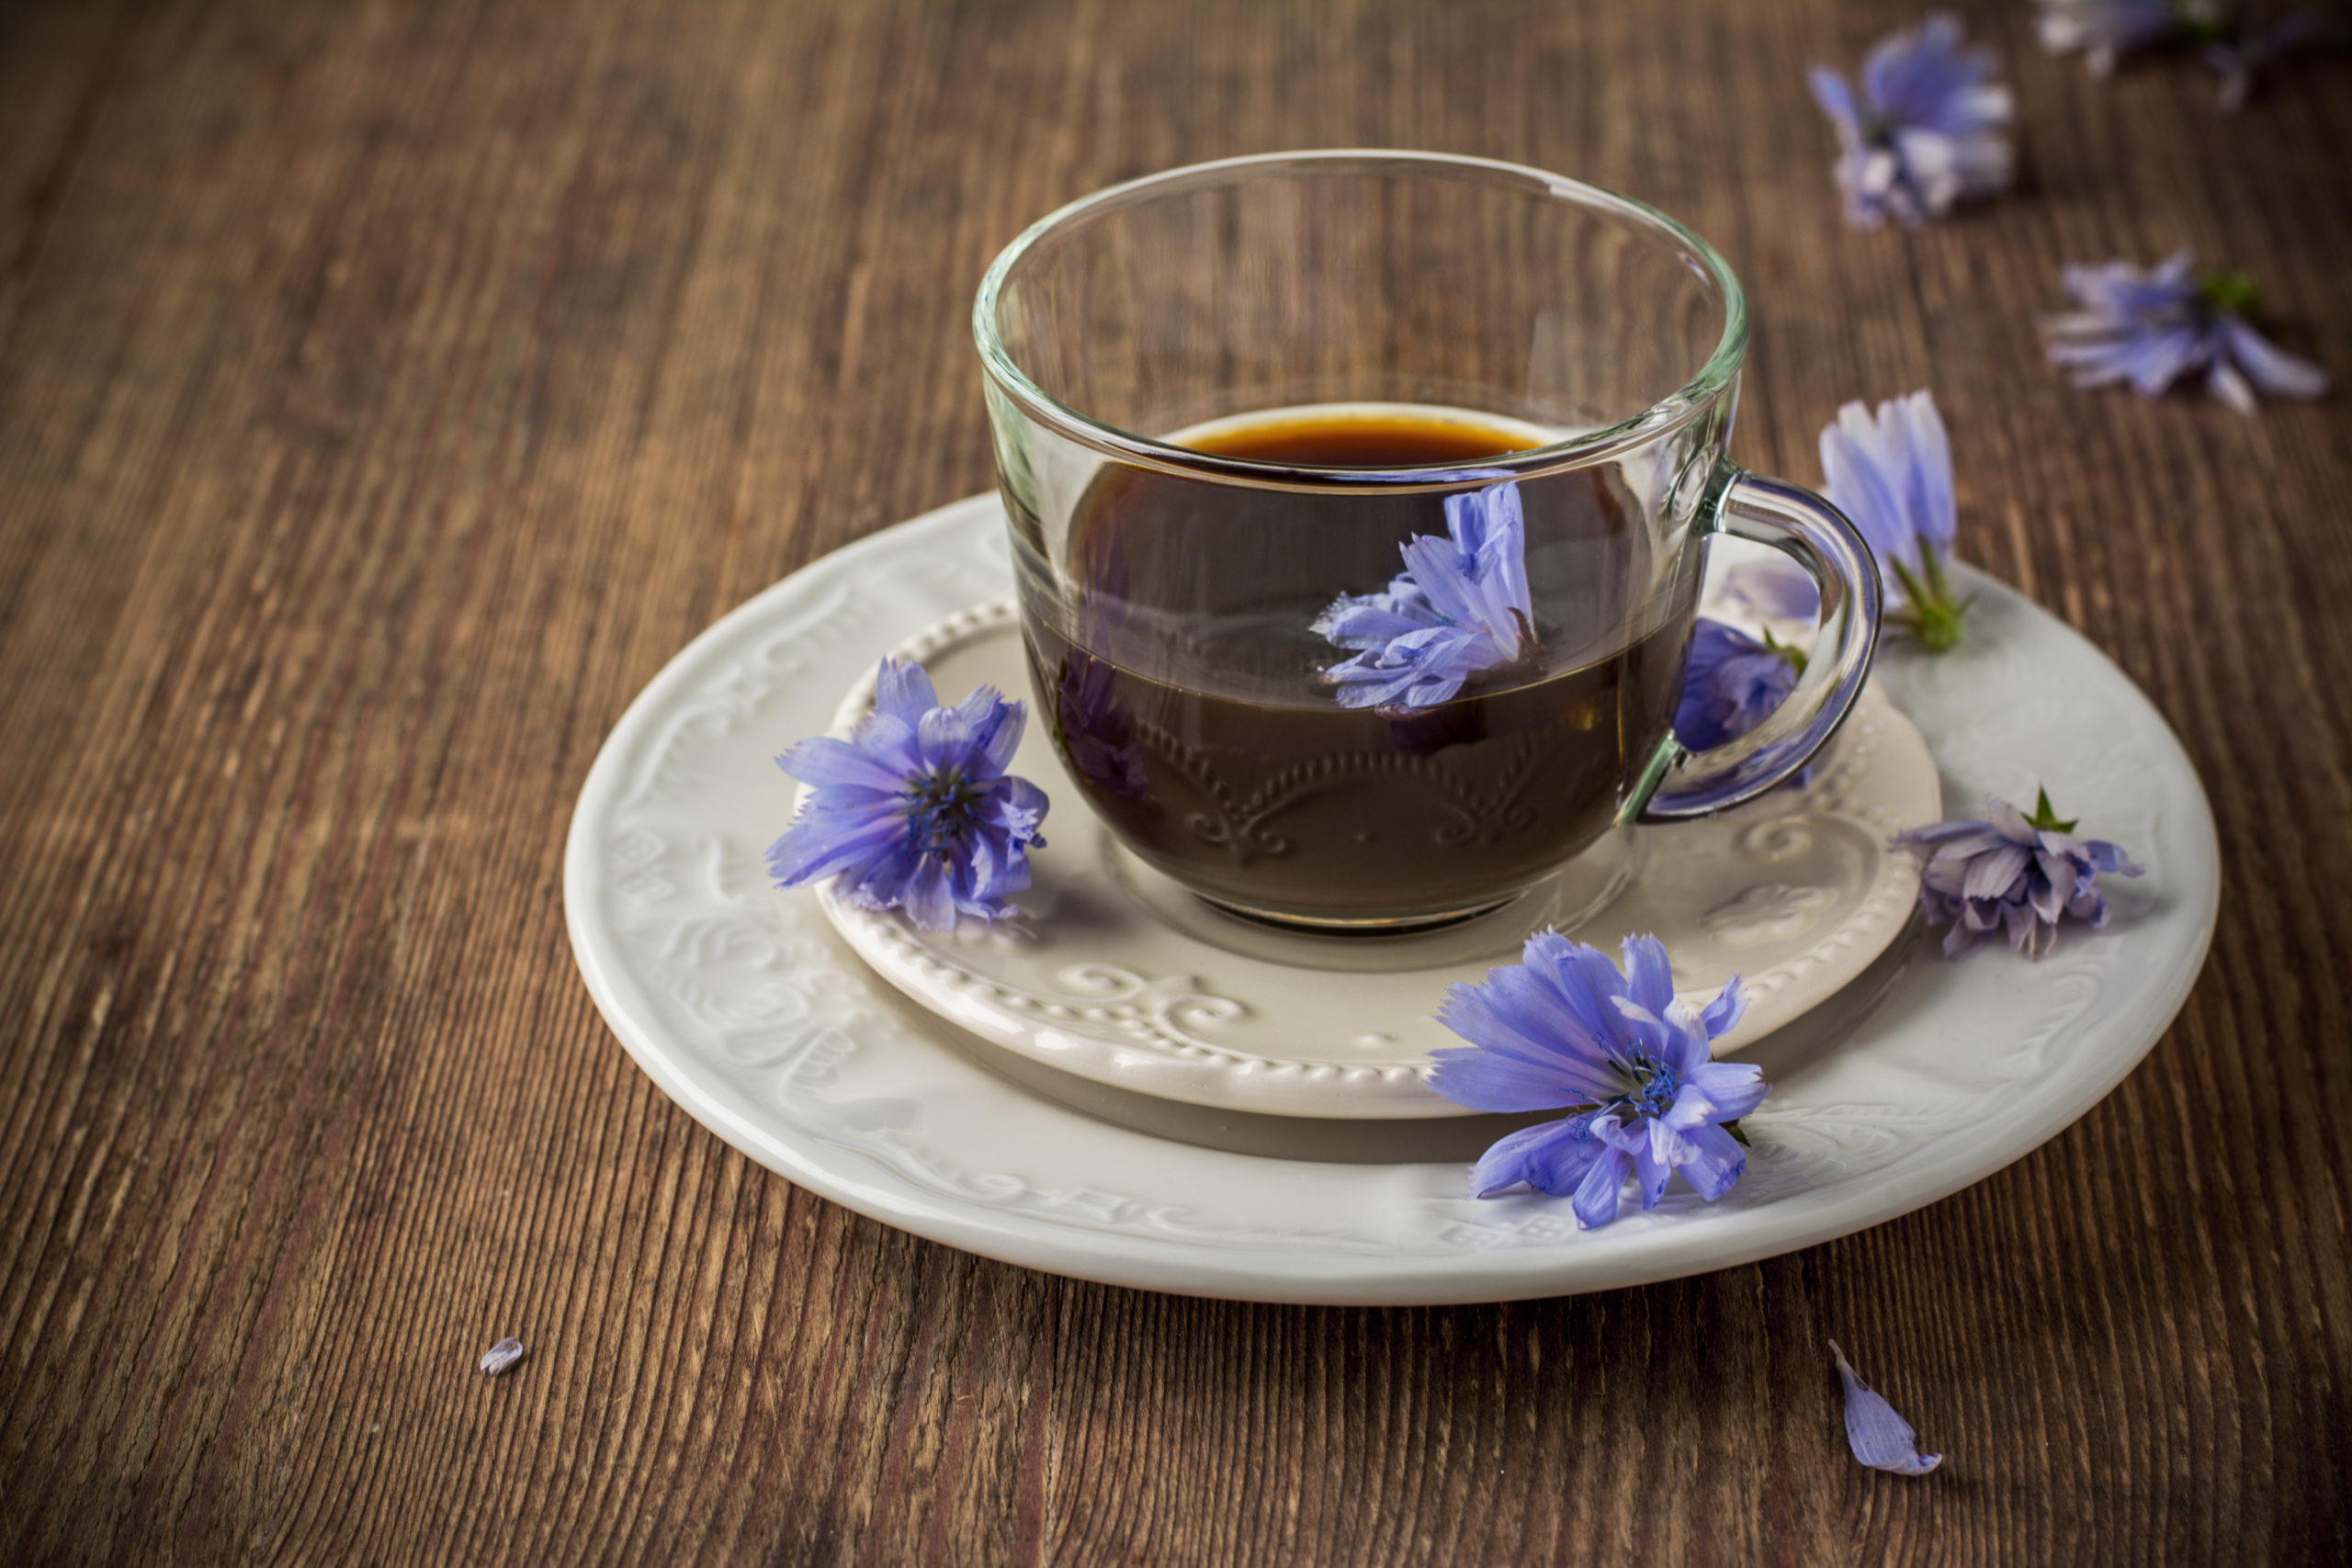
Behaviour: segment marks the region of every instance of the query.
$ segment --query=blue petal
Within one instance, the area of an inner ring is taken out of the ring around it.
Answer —
[[[1510,1133],[1488,1148],[1474,1168],[1470,1182],[1474,1194],[1484,1199],[1523,1184],[1552,1196],[1565,1196],[1574,1190],[1595,1161],[1611,1152],[1589,1134],[1583,1117],[1573,1117]]]
[[[1623,1185],[1629,1163],[1626,1155],[1613,1147],[1604,1147],[1594,1160],[1573,1195],[1571,1207],[1580,1227],[1594,1230],[1613,1222],[1620,1210]]]
[[[2222,321],[2230,355],[2260,391],[2267,395],[2309,400],[2325,395],[2331,380],[2323,367],[2281,351],[2233,315]]]
[[[1909,459],[1906,500],[1910,519],[1919,538],[1943,551],[1951,547],[1955,533],[1956,510],[1949,438],[1930,392],[1923,389],[1894,401],[1893,406],[1905,431],[1902,440]]]
[[[792,886],[829,874],[864,871],[873,861],[904,840],[905,818],[895,812],[879,811],[862,818],[847,813],[807,813],[771,846],[768,853],[771,874],[782,886]]]
[[[1544,1043],[1548,1050],[1566,1053],[1597,1067],[1609,1056],[1614,1026],[1593,1027],[1599,1016],[1582,974],[1572,966],[1566,970],[1540,962],[1498,967],[1490,971],[1483,993],[1498,1015],[1516,1023],[1522,1032]]]
[[[1842,138],[1857,143],[1860,140],[1860,118],[1850,87],[1842,73],[1824,66],[1815,65],[1808,70],[1808,82],[1817,104],[1835,123]]]
[[[1595,1102],[1607,1089],[1580,1081],[1579,1075],[1565,1060],[1539,1061],[1478,1047],[1450,1047],[1430,1053],[1435,1065],[1428,1082],[1432,1090],[1457,1103],[1482,1111],[1501,1112],[1556,1109]]]
[[[1879,466],[1874,449],[1877,432],[1863,404],[1856,400],[1841,407],[1838,421],[1823,429],[1817,441],[1828,500],[1849,518],[1866,539],[1890,583],[1894,579],[1886,563],[1899,559],[1908,564],[1916,559],[1915,541],[1894,491]]]
[[[1686,1075],[1686,1082],[1703,1095],[1713,1108],[1713,1121],[1724,1122],[1737,1120],[1755,1111],[1770,1094],[1771,1086],[1763,1078],[1760,1066],[1749,1062],[1711,1062]]]
[[[922,716],[917,728],[918,742],[927,771],[963,766],[973,743],[972,729],[964,714],[956,709],[934,708]]]
[[[945,862],[942,856],[926,854],[920,861],[900,894],[907,915],[918,927],[937,932],[954,929],[957,912]]]
[[[878,710],[868,716],[857,733],[856,746],[903,779],[910,779],[930,770],[921,748],[917,727],[921,715],[912,720]]]
[[[1641,933],[1627,936],[1623,942],[1627,998],[1655,1016],[1662,1018],[1675,998],[1671,970],[1663,944],[1654,934]]]
[[[1574,1022],[1595,1054],[1606,1054],[1622,1031],[1611,1001],[1624,993],[1624,979],[1612,963],[1596,949],[1547,929],[1531,934],[1522,946],[1522,962],[1530,972],[1543,980],[1550,1003]]]
[[[2116,873],[2135,878],[2143,874],[2143,869],[2115,843],[2104,840],[2085,840],[2081,846],[2095,867],[2101,873]]]
[[[1690,1128],[1682,1134],[1684,1161],[1678,1167],[1687,1183],[1706,1201],[1715,1201],[1733,1187],[1744,1172],[1747,1159],[1746,1150],[1723,1127],[1710,1124]]]
[[[1872,1468],[1906,1475],[1924,1475],[1941,1463],[1941,1454],[1919,1454],[1915,1431],[1883,1397],[1862,1382],[1834,1341],[1829,1343],[1845,1392],[1844,1419],[1850,1450],[1859,1461]]]
[[[1642,1138],[1631,1152],[1632,1165],[1642,1206],[1645,1211],[1653,1209],[1662,1198],[1673,1169],[1669,1156],[1660,1150],[1661,1134],[1669,1142],[1675,1135],[1667,1130],[1644,1123]]]
[[[1451,1048],[1431,1054],[1439,1065],[1430,1086],[1456,1102],[1488,1111],[1518,1111],[1552,1108],[1611,1099],[1620,1088],[1595,1054],[1582,1047],[1578,1040],[1554,1033],[1500,998],[1491,985],[1476,987],[1456,985],[1438,1011],[1438,1021],[1474,1043],[1473,1048]]]
[[[1708,1038],[1712,1040],[1724,1034],[1735,1026],[1744,1015],[1747,1001],[1747,996],[1739,976],[1734,975],[1727,980],[1715,998],[1709,1001],[1701,1012],[1700,1019]]]
[[[1997,847],[1973,858],[1969,864],[1962,893],[1968,898],[1990,898],[2006,897],[2027,864],[2030,853],[2024,847],[2005,841]]]
[[[975,776],[988,778],[1001,777],[1013,760],[1025,727],[1026,708],[1023,701],[1000,702],[978,728],[970,764]]]
[[[776,759],[779,768],[800,782],[817,786],[845,785],[894,795],[905,784],[905,779],[856,747],[833,737],[820,736],[801,741]]]
[[[920,663],[885,660],[881,663],[876,676],[876,711],[894,716],[911,728],[938,705],[935,691],[928,673]]]

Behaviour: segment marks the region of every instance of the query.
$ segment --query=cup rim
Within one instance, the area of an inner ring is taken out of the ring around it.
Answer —
[[[1516,163],[1449,153],[1400,149],[1329,148],[1252,154],[1183,165],[1113,185],[1069,202],[1034,222],[1000,252],[982,279],[972,310],[975,339],[986,373],[1031,414],[1079,443],[1141,465],[1285,489],[1448,488],[1586,467],[1621,456],[1684,423],[1706,408],[1734,381],[1742,364],[1749,329],[1745,295],[1733,270],[1713,247],[1680,222],[1649,205],[1600,186]],[[1724,325],[1712,354],[1680,389],[1617,423],[1551,443],[1479,460],[1473,468],[1442,473],[1417,468],[1333,468],[1274,463],[1200,451],[1120,429],[1085,414],[1046,393],[1012,357],[997,333],[993,313],[1012,268],[1045,237],[1079,217],[1132,200],[1157,187],[1227,172],[1301,164],[1332,164],[1351,162],[1414,163],[1506,175],[1540,186],[1553,197],[1608,212],[1663,233],[1688,250],[1719,290]]]

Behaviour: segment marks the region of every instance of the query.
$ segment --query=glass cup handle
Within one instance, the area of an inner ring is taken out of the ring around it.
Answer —
[[[1711,504],[1702,509],[1700,527],[1774,547],[1794,559],[1816,583],[1821,605],[1817,633],[1798,682],[1781,706],[1754,729],[1719,747],[1694,753],[1669,735],[1654,754],[1619,811],[1618,822],[1676,822],[1709,815],[1755,798],[1798,773],[1831,739],[1858,699],[1871,665],[1881,621],[1883,584],[1870,548],[1852,524],[1826,501],[1811,491],[1724,464],[1719,470]]]

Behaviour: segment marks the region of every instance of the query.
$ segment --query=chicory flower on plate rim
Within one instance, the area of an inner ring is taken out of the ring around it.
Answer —
[[[2013,950],[2037,961],[2053,951],[2060,921],[2072,918],[2094,931],[2105,930],[2111,911],[2096,881],[2102,872],[2138,877],[2143,869],[2112,841],[2074,838],[2077,820],[2058,820],[2044,788],[2030,818],[1998,797],[1987,797],[1984,820],[1951,820],[1898,833],[1891,842],[1917,855],[1922,863],[1921,905],[1930,925],[1951,924],[1942,946],[1946,957],[1963,957],[1995,931],[2005,933]]]
[[[1584,1229],[1606,1225],[1617,1217],[1625,1177],[1634,1176],[1642,1208],[1654,1208],[1677,1172],[1708,1202],[1724,1196],[1746,1169],[1743,1142],[1734,1124],[1761,1102],[1770,1089],[1753,1064],[1713,1061],[1709,1042],[1736,1025],[1747,1000],[1736,976],[1702,1009],[1676,999],[1668,959],[1657,937],[1638,934],[1624,940],[1623,971],[1599,950],[1546,929],[1527,938],[1520,964],[1497,966],[1477,985],[1455,984],[1439,1011],[1439,1021],[1471,1043],[1436,1052],[1430,1088],[1458,1103],[1487,1112],[1564,1109],[1566,1117],[1509,1134],[1487,1151],[1472,1171],[1471,1189],[1477,1197],[1493,1197],[1523,1184],[1547,1195],[1570,1197],[1576,1220]]]

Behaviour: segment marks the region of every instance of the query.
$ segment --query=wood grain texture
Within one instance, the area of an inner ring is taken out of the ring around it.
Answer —
[[[2226,120],[2193,63],[2155,61],[2102,85],[2034,51],[2022,6],[1972,7],[2021,100],[2023,188],[1917,235],[1840,230],[1804,64],[1848,60],[1908,13],[1899,5],[1342,4],[269,5],[18,10],[0,23],[0,1562],[1259,1563],[2324,1562],[2352,1560],[2352,400],[2238,417],[2207,400],[2073,392],[2042,366],[2034,329],[2063,262],[2197,250],[2257,274],[2284,343],[2352,377],[2352,74],[2315,63]],[[1114,178],[1229,152],[1346,142],[1456,149],[1570,171],[1657,202],[1719,243],[1753,290],[1758,323],[1737,455],[1810,480],[1814,433],[1843,400],[1934,386],[1958,449],[1964,555],[2028,591],[2111,653],[2175,722],[2213,795],[2229,868],[2222,930],[2187,1009],[2143,1068],[2043,1150],[1960,1196],[1838,1244],[1707,1277],[1586,1298],[1423,1312],[1284,1309],[1160,1297],[1055,1280],[914,1241],[753,1168],[656,1092],[602,1027],[568,958],[559,857],[570,805],[605,730],[662,662],[729,605],[842,542],[991,483],[967,301],[990,254],[1037,213]],[[1841,1444],[1829,1336],[1951,1456],[1923,1483],[1860,1470]],[[531,1354],[495,1382],[473,1359],[512,1331]]]

